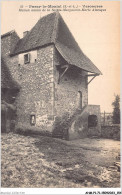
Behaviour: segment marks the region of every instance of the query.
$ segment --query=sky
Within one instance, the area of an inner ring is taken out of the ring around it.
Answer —
[[[88,86],[89,93],[88,98],[88,104],[101,105],[101,111],[112,112],[112,107],[111,105],[114,99],[116,94],[120,94],[120,1],[57,1],[2,1],[1,8],[1,35],[9,31],[14,30],[16,31],[18,35],[22,38],[24,31],[29,30],[33,27],[40,18],[47,14],[52,13],[52,9],[43,11],[19,11],[20,6],[25,6],[24,9],[28,9],[28,7],[25,7],[30,5],[35,6],[51,5],[54,6],[75,6],[74,9],[78,8],[83,9],[81,8],[85,7],[85,11],[60,11],[60,13],[75,38],[81,49],[99,69],[103,74],[94,79]],[[100,8],[107,11],[93,11],[93,7],[89,12],[87,6],[99,6],[104,6]]]

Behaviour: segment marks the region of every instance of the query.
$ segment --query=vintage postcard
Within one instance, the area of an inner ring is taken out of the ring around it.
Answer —
[[[120,134],[120,1],[1,1],[1,188],[2,194],[10,193],[19,194],[107,194],[121,194],[121,165]]]

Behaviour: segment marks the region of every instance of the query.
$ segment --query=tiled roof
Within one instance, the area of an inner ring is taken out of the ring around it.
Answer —
[[[20,89],[20,87],[16,81],[14,81],[6,64],[5,63],[5,62],[3,58],[1,58],[1,88],[10,89]]]
[[[31,31],[28,32],[26,36],[19,40],[18,43],[15,48],[13,52],[13,54],[16,54],[31,50],[54,42],[52,42],[53,36],[54,25],[55,23],[56,13],[53,14],[50,14],[41,18],[31,30]]]
[[[87,56],[83,53],[78,44],[75,40],[69,29],[63,19],[59,13],[55,12],[41,18],[27,35],[23,38],[19,40],[12,54],[10,55],[15,55],[24,52],[32,50],[41,47],[51,44],[54,44],[57,49],[62,56],[69,64],[74,65],[87,71],[90,72],[98,74],[102,74],[99,69],[95,66]]]

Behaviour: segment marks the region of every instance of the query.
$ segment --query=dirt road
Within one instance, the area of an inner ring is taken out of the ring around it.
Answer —
[[[89,138],[71,141],[67,141],[53,138],[40,136],[36,137],[25,136],[11,133],[7,134],[2,134],[1,138],[2,140],[2,149],[1,177],[2,175],[1,182],[2,187],[16,187],[26,188],[37,187],[41,188],[46,187],[67,188],[71,187],[75,188],[102,187],[120,187],[120,174],[119,167],[115,163],[120,161],[120,142],[118,141],[106,139],[89,139]]]

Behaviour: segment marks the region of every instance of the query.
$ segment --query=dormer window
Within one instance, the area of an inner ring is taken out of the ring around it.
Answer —
[[[25,64],[30,62],[30,54],[28,53],[29,54],[25,54],[24,57],[24,62]]]

